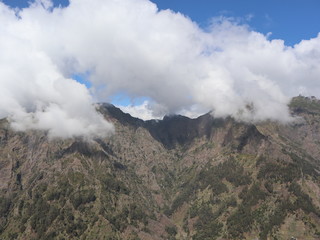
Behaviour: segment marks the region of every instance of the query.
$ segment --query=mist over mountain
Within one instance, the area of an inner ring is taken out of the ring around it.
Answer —
[[[139,107],[145,117],[157,117],[169,114],[190,113],[194,115],[212,110],[213,116],[217,118],[230,116],[248,122],[256,122],[269,119],[285,122],[292,121],[287,105],[292,97],[300,94],[319,96],[320,36],[304,40],[293,46],[286,46],[281,39],[270,40],[268,36],[251,29],[246,21],[222,16],[214,18],[206,29],[201,28],[187,16],[170,10],[159,10],[155,4],[147,0],[71,0],[69,5],[65,7],[54,6],[50,0],[36,0],[27,7],[21,9],[9,7],[0,1],[1,38],[0,43],[0,93],[2,100],[0,104],[0,118],[9,117],[11,125],[18,130],[27,130],[31,129],[48,130],[51,137],[101,137],[102,132],[107,135],[113,132],[113,128],[94,110],[93,103],[111,101],[115,95],[123,94],[133,101],[140,97],[147,98],[146,104],[139,106],[131,106],[136,112]],[[76,81],[76,76],[83,76],[82,80]],[[59,125],[54,119],[59,117]]]
[[[290,111],[299,121],[283,124],[272,121],[253,123],[240,122],[232,118],[215,118],[209,113],[193,119],[182,116],[168,116],[161,120],[144,121],[133,117],[110,104],[98,104],[98,112],[115,127],[115,134],[108,137],[97,137],[90,140],[81,138],[50,138],[48,131],[40,130],[13,131],[7,119],[0,120],[0,239],[165,239],[320,239],[320,163],[320,103],[318,99],[299,96],[290,101]]]

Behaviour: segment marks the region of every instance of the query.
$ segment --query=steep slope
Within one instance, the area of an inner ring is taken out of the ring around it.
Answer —
[[[243,239],[289,239],[293,237],[299,239],[320,239],[320,131],[320,102],[312,98],[296,97],[290,105],[292,112],[300,118],[293,123],[284,125],[272,122],[253,124],[240,123],[232,119],[215,119],[209,113],[193,120],[182,116],[169,116],[160,121],[144,121],[134,118],[109,104],[101,104],[99,110],[116,127],[116,134],[106,139],[95,139],[89,142],[80,139],[58,140],[48,140],[46,133],[38,131],[15,132],[10,129],[6,120],[0,121],[0,239],[7,239]]]

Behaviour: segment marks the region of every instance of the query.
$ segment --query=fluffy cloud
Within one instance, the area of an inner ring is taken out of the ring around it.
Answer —
[[[252,30],[247,26],[230,19],[220,18],[214,20],[210,28],[205,31],[201,29],[187,17],[169,10],[159,11],[155,4],[147,0],[72,0],[67,8],[53,8],[49,1],[38,0],[29,7],[21,10],[12,10],[0,2],[1,39],[0,46],[0,77],[2,102],[0,104],[0,117],[9,115],[16,129],[35,128],[49,130],[54,137],[66,132],[68,136],[108,132],[111,126],[95,113],[91,103],[95,101],[109,101],[110,97],[119,92],[125,92],[132,98],[146,95],[154,104],[145,104],[139,107],[132,106],[130,111],[141,112],[144,108],[144,117],[159,116],[159,108],[161,113],[198,112],[209,109],[217,117],[231,116],[248,121],[258,121],[267,119],[285,121],[290,120],[287,104],[291,97],[299,94],[316,95],[320,92],[318,77],[320,73],[320,36],[310,40],[305,40],[292,47],[285,46],[283,40],[269,40],[267,36]],[[74,74],[89,73],[89,80],[92,87],[88,89],[70,78]],[[60,125],[51,119],[59,118]]]
[[[148,100],[145,100],[142,104],[138,105],[131,104],[126,106],[118,105],[116,106],[119,108],[123,111],[130,114],[131,116],[142,119],[143,120],[158,119],[162,119],[165,114],[167,114],[167,111],[160,105]],[[202,105],[193,105],[188,108],[189,109],[184,109],[180,111],[175,113],[180,115],[189,117],[190,118],[196,118],[208,112],[208,109],[203,107]]]
[[[29,129],[34,129],[47,130],[50,137],[76,137],[80,136],[89,137],[103,137],[113,132],[113,126],[104,120],[96,111],[92,104],[93,100],[85,86],[69,78],[65,78],[47,54],[32,43],[33,39],[26,37],[22,31],[19,31],[22,26],[28,27],[23,21],[18,19],[14,11],[8,9],[7,7],[0,3],[0,13],[2,25],[0,28],[0,47],[1,51],[0,60],[0,94],[1,98],[0,105],[0,118],[7,117],[10,121],[13,128],[21,131]],[[29,26],[25,31],[30,31],[34,28]]]
[[[144,101],[142,104],[138,105],[131,105],[133,104],[126,106],[116,106],[119,107],[123,111],[130,114],[131,116],[139,118],[143,120],[156,119],[161,119],[162,117],[162,115],[159,116],[155,115],[152,109],[152,107],[148,101]]]

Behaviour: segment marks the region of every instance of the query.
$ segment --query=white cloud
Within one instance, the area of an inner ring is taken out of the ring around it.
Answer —
[[[0,28],[1,33],[0,44],[1,53],[0,58],[0,94],[1,98],[0,105],[0,118],[9,117],[12,127],[17,130],[36,129],[47,130],[50,137],[73,137],[77,136],[92,137],[98,136],[103,137],[113,132],[113,126],[107,122],[96,112],[92,102],[92,98],[85,86],[80,84],[72,79],[63,77],[63,76],[47,54],[32,43],[33,39],[26,38],[23,33],[19,31],[20,24],[24,25],[23,20],[18,20],[14,12],[9,10],[7,7],[0,3],[0,15],[2,24]]]
[[[132,116],[143,120],[158,119],[162,119],[163,116],[161,115],[156,115],[152,109],[152,105],[147,101],[144,101],[142,104],[138,105],[119,106],[116,107],[118,107],[123,111],[130,114]]]
[[[200,112],[204,109],[212,109],[215,116],[221,117],[229,115],[249,121],[257,121],[267,119],[286,121],[291,120],[286,106],[290,98],[300,93],[319,96],[320,56],[319,52],[320,36],[310,40],[305,40],[292,47],[285,46],[282,40],[269,40],[267,36],[252,30],[247,26],[225,18],[216,18],[209,30],[204,31],[188,18],[172,11],[158,11],[156,5],[146,0],[72,0],[67,8],[52,8],[49,1],[40,1],[16,13],[0,2],[0,52],[0,77],[2,102],[0,104],[0,116],[10,115],[15,127],[19,129],[28,128],[48,129],[54,137],[67,132],[67,136],[91,134],[102,128],[107,131],[112,128],[99,115],[93,114],[92,101],[105,101],[120,91],[124,91],[131,97],[147,96],[155,104],[145,103],[141,106],[130,106],[127,110],[145,118],[159,116],[165,113]],[[72,74],[90,72],[91,96],[85,87],[71,79]],[[59,124],[49,120],[55,115],[61,119]]]
[[[117,105],[116,107],[120,108],[123,112],[129,113],[131,116],[144,120],[157,119],[161,119],[169,112],[162,106],[151,101],[145,100],[142,104],[136,105],[131,104],[126,106]],[[184,109],[179,112],[175,113],[177,114],[191,118],[196,118],[200,116],[209,112],[209,110],[200,105],[192,105],[187,108]]]

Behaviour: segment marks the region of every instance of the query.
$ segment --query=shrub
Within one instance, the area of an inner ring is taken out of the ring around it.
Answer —
[[[96,197],[94,193],[94,190],[90,189],[92,190],[86,190],[78,192],[72,195],[70,199],[71,202],[75,208],[76,209],[78,209],[79,206],[83,204],[86,204],[92,202],[96,200]]]
[[[166,230],[167,233],[171,236],[175,236],[177,233],[177,228],[174,226],[166,226],[165,230]]]

